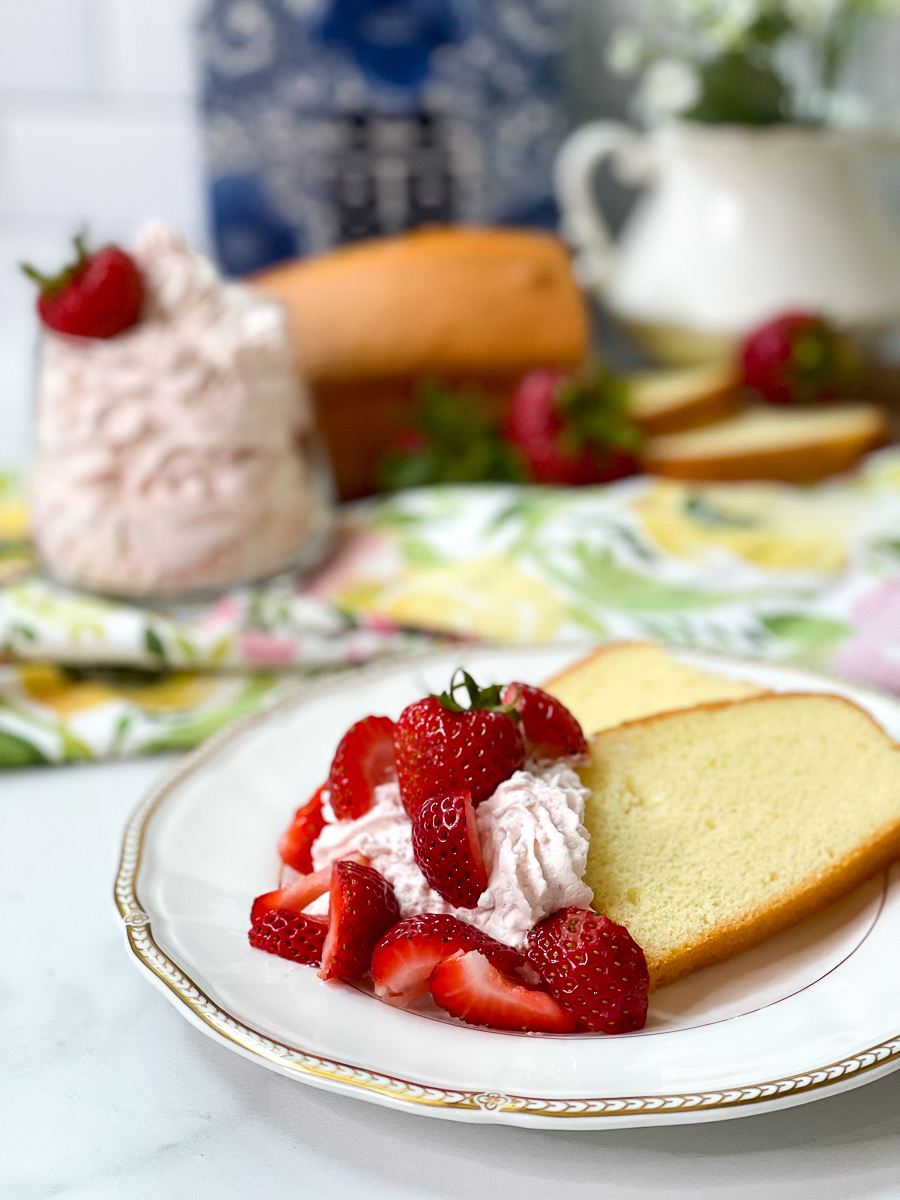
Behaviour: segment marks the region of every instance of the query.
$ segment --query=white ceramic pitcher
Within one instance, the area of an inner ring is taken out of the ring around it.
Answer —
[[[647,136],[619,123],[599,121],[576,130],[562,146],[556,166],[557,193],[563,217],[563,235],[575,249],[577,274],[644,343],[667,359],[691,359],[721,348],[766,318],[788,309],[803,308],[825,313],[847,328],[864,335],[900,324],[900,225],[873,179],[871,152],[890,143],[863,134],[786,125],[763,129],[678,122]],[[608,157],[624,180],[648,184],[616,246],[592,197],[592,177],[599,163]]]

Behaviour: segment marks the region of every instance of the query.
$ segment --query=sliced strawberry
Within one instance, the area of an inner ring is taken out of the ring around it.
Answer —
[[[251,911],[251,920],[255,920],[258,915],[265,911],[279,910],[297,913],[301,913],[315,900],[330,889],[332,877],[332,866],[330,865],[316,872],[302,876],[288,885],[257,897],[254,901]],[[341,860],[367,866],[368,860],[360,854],[354,853]]]
[[[447,902],[458,908],[474,908],[487,885],[487,874],[484,865],[470,792],[466,788],[424,800],[413,811],[411,835],[415,860],[431,887]]]
[[[492,794],[497,786],[522,766],[524,759],[524,740],[517,721],[501,703],[499,685],[481,689],[467,673],[455,672],[449,691],[414,702],[403,711],[394,731],[397,775],[404,805],[410,815],[425,798],[467,788],[475,806]],[[462,686],[468,691],[470,706],[463,709],[455,700],[455,692]],[[462,682],[456,682],[458,673],[462,675]]]
[[[328,782],[334,814],[340,820],[357,818],[365,814],[372,805],[375,787],[394,778],[396,774],[393,736],[394,724],[389,718],[370,716],[352,726],[340,741],[331,766]]]
[[[331,866],[320,871],[302,876],[294,882],[283,887],[256,897],[251,910],[251,921],[255,921],[258,915],[265,911],[279,910],[300,914],[312,902],[327,891],[330,885]]]
[[[251,946],[275,955],[307,965],[319,966],[321,962],[323,946],[328,930],[328,920],[323,917],[276,908],[267,908],[254,911],[249,937]]]
[[[630,1032],[642,1028],[647,1020],[649,977],[644,953],[625,928],[604,915],[570,906],[559,910],[535,926],[528,935],[527,954],[547,989],[580,1024],[591,1031],[614,1034]]]
[[[307,874],[313,872],[312,847],[325,825],[323,810],[323,795],[327,790],[327,784],[322,784],[306,804],[297,809],[292,822],[280,840],[278,850],[282,861],[302,874]]]
[[[461,950],[477,949],[499,970],[509,975],[527,967],[527,960],[518,951],[495,940],[481,930],[450,915],[426,913],[407,918],[396,925],[378,942],[372,956],[372,972],[377,996],[396,1007],[405,1007],[428,991],[429,979],[436,966],[445,959]]]
[[[470,1024],[483,1025],[498,1029],[566,1033],[575,1029],[576,1021],[547,992],[528,987],[504,974],[479,950],[460,951],[441,962],[434,970],[430,980],[430,991],[437,1004],[454,1016]]]
[[[554,758],[586,755],[587,751],[587,741],[580,725],[574,716],[559,700],[537,687],[521,683],[510,683],[503,692],[503,703],[514,707],[519,714],[527,748],[529,752],[540,758]]]
[[[330,890],[329,927],[323,950],[320,979],[358,978],[369,970],[375,944],[399,918],[399,909],[393,888],[375,869],[345,860],[333,864]]]

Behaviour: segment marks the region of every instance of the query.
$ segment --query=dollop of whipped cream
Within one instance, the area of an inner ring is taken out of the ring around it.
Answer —
[[[528,764],[529,769],[517,771],[474,810],[489,883],[474,909],[454,908],[431,888],[414,859],[410,820],[400,800],[399,786],[395,781],[376,787],[373,807],[359,819],[339,821],[325,807],[326,824],[311,850],[316,871],[357,850],[392,884],[403,918],[420,913],[446,913],[472,924],[505,944],[520,948],[534,924],[563,906],[589,907],[594,896],[583,880],[590,837],[582,824],[586,791],[572,767],[563,760],[547,764]]]
[[[324,528],[328,511],[305,448],[313,432],[310,404],[293,372],[284,310],[244,285],[224,283],[210,262],[191,251],[176,231],[156,222],[143,230],[134,253],[145,282],[145,307],[139,324],[110,339],[72,338],[44,331],[37,385],[37,460],[31,499],[32,534],[45,565],[61,581],[118,594],[174,594],[219,587],[268,574],[287,564],[295,551]]]

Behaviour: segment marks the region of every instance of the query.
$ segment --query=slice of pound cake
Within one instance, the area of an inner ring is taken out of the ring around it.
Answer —
[[[669,710],[685,708],[713,701],[736,699],[763,694],[762,690],[749,683],[708,674],[680,663],[660,647],[650,642],[617,642],[604,647],[544,684],[544,689],[561,701],[576,717],[587,735],[622,723]]]
[[[591,835],[586,881],[594,890],[594,908],[627,928],[646,953],[652,986],[658,987],[748,949],[836,900],[900,855],[900,748],[865,711],[843,698],[817,694],[766,695],[656,715],[604,731],[591,739],[590,763],[581,773],[590,790],[584,822]]]

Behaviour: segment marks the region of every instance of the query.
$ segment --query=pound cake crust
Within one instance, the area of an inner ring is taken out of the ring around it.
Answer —
[[[627,927],[646,953],[653,989],[747,950],[834,902],[900,856],[900,748],[866,712],[842,697],[816,693],[794,693],[716,702],[643,718],[594,735],[590,744],[591,761],[581,774],[590,791],[584,821],[592,837],[585,880],[594,889],[594,908]]]

